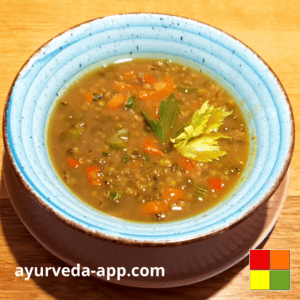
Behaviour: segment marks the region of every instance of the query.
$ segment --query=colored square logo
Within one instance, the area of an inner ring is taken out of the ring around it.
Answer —
[[[269,270],[270,268],[270,250],[250,250],[250,269],[253,270]]]
[[[270,290],[274,291],[291,290],[291,278],[290,269],[291,267],[290,262],[291,258],[290,254],[290,250],[250,250],[250,290]]]
[[[271,270],[270,273],[270,290],[290,290],[290,270]]]
[[[250,273],[250,290],[270,290],[270,271],[268,270],[251,270]]]
[[[271,250],[270,257],[270,268],[273,270],[289,270],[290,268],[290,251],[288,250]]]

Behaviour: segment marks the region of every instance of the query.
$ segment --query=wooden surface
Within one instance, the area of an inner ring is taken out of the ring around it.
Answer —
[[[279,77],[289,97],[294,111],[296,126],[296,144],[291,166],[291,177],[288,197],[277,225],[263,246],[264,249],[291,249],[291,291],[272,292],[268,291],[260,292],[249,291],[249,260],[245,259],[236,266],[213,278],[200,283],[184,287],[162,290],[144,290],[119,286],[104,282],[94,278],[54,277],[55,276],[34,278],[27,281],[14,275],[16,267],[65,266],[65,264],[46,251],[28,232],[17,217],[9,201],[2,178],[0,185],[0,299],[165,299],[254,299],[300,299],[300,219],[300,167],[299,158],[300,146],[298,142],[300,118],[300,55],[300,2],[296,0],[238,0],[234,1],[222,0],[182,0],[178,1],[144,0],[134,1],[128,0],[100,1],[92,0],[87,1],[47,0],[0,0],[0,109],[2,113],[7,93],[16,74],[26,60],[38,47],[57,34],[79,23],[95,18],[112,14],[131,12],[162,12],[192,18],[220,28],[241,40],[261,56]],[[1,137],[0,144],[0,166],[2,166],[3,144]]]

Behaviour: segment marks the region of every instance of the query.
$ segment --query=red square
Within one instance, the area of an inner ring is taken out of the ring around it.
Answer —
[[[250,269],[253,270],[269,270],[270,268],[270,250],[250,250]]]

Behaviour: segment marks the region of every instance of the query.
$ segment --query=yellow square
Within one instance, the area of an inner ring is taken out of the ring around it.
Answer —
[[[270,290],[270,271],[268,270],[250,270],[250,290]]]

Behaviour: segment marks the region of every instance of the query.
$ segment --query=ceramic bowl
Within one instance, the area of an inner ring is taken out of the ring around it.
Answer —
[[[87,234],[94,238],[127,246],[137,245],[146,247],[183,245],[210,237],[236,225],[248,217],[274,193],[282,180],[288,168],[292,154],[294,142],[294,123],[290,103],[278,79],[263,60],[244,44],[224,32],[203,23],[175,16],[155,14],[126,14],[106,17],[88,22],[70,29],[54,38],[37,50],[24,65],[13,82],[6,104],[4,118],[4,140],[7,156],[13,171],[21,183],[36,202],[51,215],[69,227]],[[72,82],[90,70],[106,63],[135,57],[170,57],[195,68],[199,68],[231,92],[245,115],[251,136],[249,159],[242,177],[235,188],[221,203],[202,214],[185,220],[160,224],[148,224],[136,223],[118,219],[99,212],[88,206],[75,197],[56,176],[48,157],[45,136],[49,115],[59,97]]]

